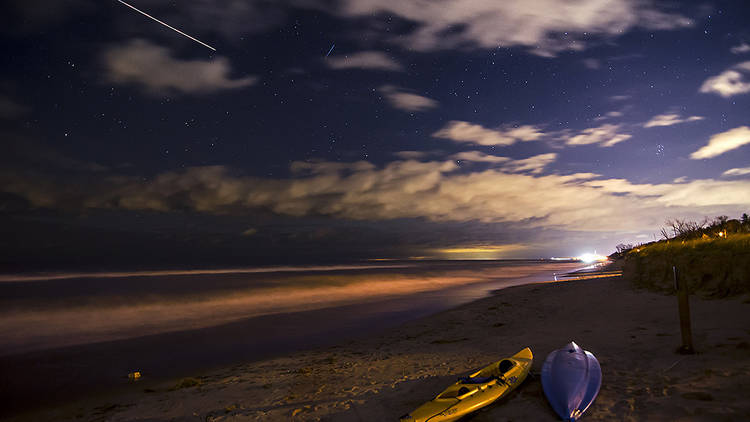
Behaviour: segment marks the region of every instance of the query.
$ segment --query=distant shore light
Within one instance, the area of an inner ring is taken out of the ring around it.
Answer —
[[[584,253],[577,258],[585,263],[591,263],[596,262],[607,261],[608,259],[606,256],[600,255],[593,253]]]

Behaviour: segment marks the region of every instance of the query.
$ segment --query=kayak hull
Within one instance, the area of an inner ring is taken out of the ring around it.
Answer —
[[[531,367],[533,356],[530,348],[526,348],[512,356],[493,363],[473,373],[467,377],[461,378],[438,395],[432,400],[424,404],[408,414],[401,417],[400,422],[450,422],[455,421],[466,415],[486,406],[507,395],[525,380]]]
[[[601,386],[602,375],[599,363],[593,354],[580,348],[574,341],[562,348],[551,352],[545,360],[542,370],[542,384],[545,395],[554,410],[564,421],[577,421],[593,402],[598,394]]]

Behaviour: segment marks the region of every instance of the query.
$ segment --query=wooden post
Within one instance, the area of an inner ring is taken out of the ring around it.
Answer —
[[[682,345],[678,350],[679,353],[684,354],[693,354],[694,352],[692,341],[689,301],[689,295],[687,282],[679,282],[678,271],[674,265],[673,270],[676,292],[678,300],[678,305],[680,321],[680,325],[682,338]]]

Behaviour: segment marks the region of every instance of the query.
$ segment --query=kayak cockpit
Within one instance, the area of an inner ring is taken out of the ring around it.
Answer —
[[[480,390],[478,387],[474,386],[469,387],[465,386],[461,386],[456,389],[449,389],[445,391],[436,397],[437,400],[454,399],[463,400],[463,399],[472,395],[476,393]]]

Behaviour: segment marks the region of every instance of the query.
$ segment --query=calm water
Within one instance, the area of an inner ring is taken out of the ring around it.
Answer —
[[[151,381],[197,374],[208,369],[312,347],[328,345],[359,335],[364,327],[370,333],[484,297],[497,288],[552,279],[557,274],[580,268],[580,263],[529,261],[431,261],[427,262],[403,262],[327,267],[259,268],[201,271],[197,270],[132,273],[61,274],[29,276],[0,276],[0,393],[15,399],[16,411],[33,404],[32,397],[46,397],[50,403],[115,388],[130,388],[124,375],[138,369]]]

